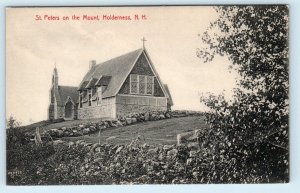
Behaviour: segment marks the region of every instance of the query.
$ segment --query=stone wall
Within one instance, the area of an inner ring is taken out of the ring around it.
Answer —
[[[41,137],[45,137],[50,135],[53,139],[64,137],[72,137],[81,136],[96,132],[100,130],[108,129],[112,127],[120,127],[128,125],[135,124],[141,122],[150,121],[154,121],[173,118],[171,112],[163,111],[154,111],[156,112],[137,113],[133,113],[127,116],[123,117],[119,119],[105,119],[95,121],[97,122],[80,123],[77,125],[73,125],[68,127],[64,127],[51,129],[46,132],[49,134],[45,134]],[[35,134],[33,133],[30,138],[34,140]]]
[[[167,98],[163,97],[159,97],[141,96],[118,95],[117,95],[116,100],[116,111],[117,117],[121,117],[125,116],[129,114],[136,113],[154,111],[166,111],[167,109]]]
[[[78,119],[82,119],[101,118],[116,118],[116,102],[115,97],[111,97],[111,98],[102,99],[101,104],[97,105],[96,103],[92,103],[92,106],[84,106],[84,108],[78,108]]]
[[[118,119],[102,119],[95,122],[82,123],[78,123],[78,125],[72,125],[68,127],[64,127],[51,129],[45,133],[49,134],[42,134],[42,139],[50,135],[54,139],[64,137],[73,137],[87,135],[91,133],[94,133],[100,130],[108,129],[112,127],[120,127],[133,124],[150,121],[154,121],[166,119],[182,117],[191,116],[203,116],[203,112],[191,111],[150,111],[149,112],[131,113],[123,117],[119,117]],[[195,133],[191,132],[181,134],[177,137],[178,141],[178,144],[194,142],[195,140],[194,134]],[[32,133],[30,137],[33,141],[35,137],[35,133]],[[63,121],[63,120],[56,119],[55,121],[58,122]],[[198,138],[196,139],[200,139],[198,134]]]

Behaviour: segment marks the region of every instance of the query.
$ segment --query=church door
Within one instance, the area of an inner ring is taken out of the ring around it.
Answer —
[[[65,106],[65,118],[68,119],[73,118],[73,103],[70,101],[68,101]]]

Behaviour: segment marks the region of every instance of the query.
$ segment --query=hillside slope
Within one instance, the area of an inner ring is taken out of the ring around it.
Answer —
[[[136,139],[139,135],[144,139],[147,144],[175,144],[177,139],[177,134],[198,129],[202,129],[207,127],[204,120],[204,116],[188,116],[190,117],[185,117],[168,119],[156,121],[152,121],[144,122],[126,126],[114,128],[110,128],[101,132],[100,137],[101,144],[105,142],[107,138],[112,137],[116,137],[110,142],[116,144],[124,144],[129,142],[133,139]],[[65,137],[61,140],[68,141],[74,141],[78,140],[83,139],[87,142],[96,143],[99,141],[99,134],[98,132],[88,135],[77,137]]]

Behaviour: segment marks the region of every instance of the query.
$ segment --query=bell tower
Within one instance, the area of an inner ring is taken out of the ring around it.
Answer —
[[[52,85],[50,91],[50,104],[48,110],[48,119],[51,121],[55,119],[57,119],[57,107],[55,97],[55,93],[59,92],[58,91],[58,74],[56,66],[55,66],[53,71],[52,80]]]
[[[54,88],[58,88],[58,74],[56,66],[55,67],[53,72],[52,81],[52,87]]]

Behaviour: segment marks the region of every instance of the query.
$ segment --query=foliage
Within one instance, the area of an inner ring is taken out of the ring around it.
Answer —
[[[6,125],[7,129],[19,128],[17,127],[19,127],[21,123],[19,122],[11,115],[8,119],[7,121],[6,119]]]
[[[200,99],[212,110],[205,116],[212,129],[212,136],[218,138],[217,143],[213,146],[217,154],[220,154],[218,146],[225,145],[225,151],[233,152],[233,156],[229,156],[227,160],[238,158],[238,153],[246,151],[248,156],[241,157],[248,166],[256,164],[255,171],[250,170],[245,176],[240,175],[246,182],[251,181],[249,178],[258,178],[267,177],[267,179],[273,178],[274,173],[277,173],[276,182],[288,181],[288,62],[288,7],[283,5],[275,6],[223,6],[215,8],[219,15],[219,17],[208,29],[202,36],[202,41],[209,46],[197,50],[198,57],[204,60],[205,62],[213,60],[215,55],[220,55],[228,58],[233,63],[229,70],[235,70],[240,76],[237,80],[238,88],[234,88],[234,94],[233,99],[229,101],[225,99],[223,94],[205,96]],[[243,171],[236,163],[233,169]],[[243,147],[246,145],[254,149],[250,149]],[[263,156],[258,156],[262,152],[266,152]],[[276,172],[276,167],[283,168]],[[264,166],[271,164],[268,168]],[[272,151],[273,147],[277,151]],[[245,165],[244,170],[248,169]]]
[[[23,130],[19,128],[16,120],[12,116],[9,120],[10,126],[6,131],[6,149],[7,169],[8,173],[13,173],[17,171],[17,173],[22,173],[23,179],[20,174],[16,175],[7,175],[7,180],[9,184],[17,182],[20,184],[29,184],[33,180],[26,177],[28,176],[32,176],[32,170],[39,165],[41,160],[43,160],[53,154],[54,152],[53,146],[50,144],[45,144],[42,146],[37,146],[30,142],[30,135],[25,134]]]
[[[194,151],[184,146],[175,147],[170,145],[166,150],[165,146],[155,147],[151,147],[145,144],[133,143],[126,145],[119,145],[115,146],[108,144],[99,145],[95,144],[91,146],[81,145],[69,145],[65,142],[56,146],[54,155],[46,157],[38,162],[33,162],[32,165],[24,165],[24,172],[20,178],[15,178],[9,179],[9,183],[16,184],[133,184],[150,184],[173,183],[206,183],[210,182],[210,176],[206,175],[209,168],[209,163],[204,164],[204,159],[198,159],[203,153],[200,151]]]
[[[96,144],[90,144],[78,141],[76,144],[63,142],[55,145],[54,151],[49,154],[38,157],[42,151],[49,152],[47,150],[50,146],[45,145],[45,149],[39,149],[31,153],[36,155],[32,157],[24,157],[24,160],[31,163],[22,165],[18,167],[23,173],[16,178],[8,178],[8,184],[37,184],[41,185],[60,184],[163,184],[219,183],[245,183],[270,182],[270,180],[277,180],[281,178],[281,174],[285,167],[279,167],[275,162],[280,159],[274,159],[274,163],[265,164],[263,169],[273,168],[274,173],[267,173],[256,165],[252,165],[252,159],[263,161],[267,157],[270,150],[275,157],[283,153],[274,146],[269,149],[268,144],[263,144],[264,148],[260,148],[260,152],[253,152],[252,150],[256,145],[260,146],[262,144],[253,144],[249,146],[243,146],[243,152],[236,152],[220,146],[220,154],[215,154],[204,140],[201,149],[192,149],[186,146],[182,146],[169,145],[152,147],[138,140],[126,145]]]

